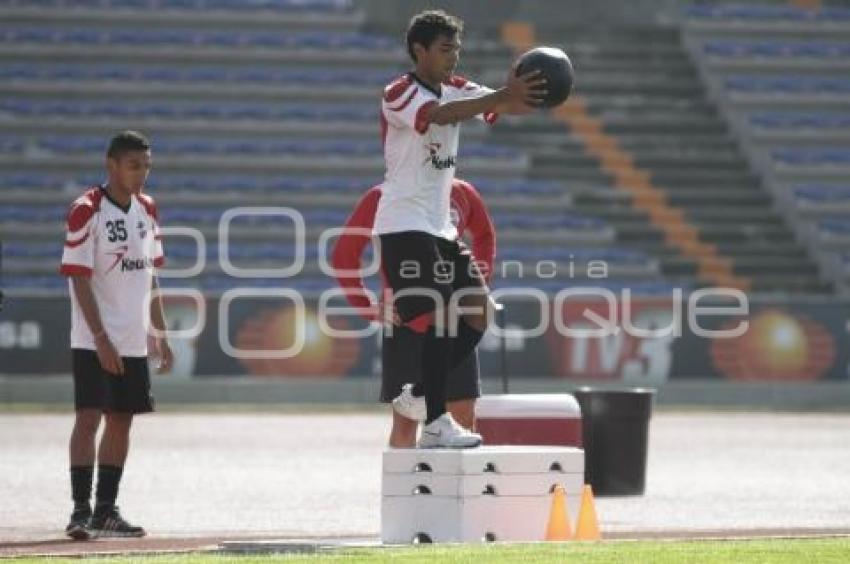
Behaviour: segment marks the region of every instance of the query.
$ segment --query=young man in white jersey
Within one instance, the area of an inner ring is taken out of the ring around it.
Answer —
[[[74,508],[65,534],[81,541],[94,536],[140,537],[146,533],[142,527],[131,525],[121,515],[115,503],[129,445],[129,433],[134,414],[153,411],[148,364],[147,315],[152,327],[162,332],[166,327],[161,299],[154,297],[149,304],[150,292],[159,287],[153,270],[163,264],[164,258],[159,232],[157,209],[152,197],[141,193],[151,167],[150,144],[140,133],[126,131],[112,138],[106,156],[107,184],[92,187],[72,203],[67,218],[67,228],[60,272],[68,277],[72,306],[71,348],[76,417],[69,445],[71,483]],[[160,360],[159,372],[169,371],[173,354],[165,338],[154,340]],[[90,504],[95,459],[99,465],[94,510]],[[102,419],[105,429],[96,449],[95,438]]]
[[[384,91],[381,115],[386,171],[373,231],[380,237],[382,263],[386,280],[393,291],[394,304],[401,322],[423,333],[422,360],[423,383],[419,390],[406,390],[393,404],[402,416],[410,417],[424,398],[427,414],[419,445],[424,448],[465,448],[479,446],[481,437],[457,424],[445,408],[446,375],[474,350],[489,322],[487,286],[468,250],[457,241],[457,231],[450,219],[450,196],[457,160],[460,122],[477,117],[492,124],[500,113],[527,113],[545,97],[545,80],[535,71],[518,77],[512,67],[505,87],[494,91],[453,74],[458,61],[463,23],[442,11],[425,11],[413,17],[407,32],[407,47],[416,69],[395,80]],[[455,325],[458,304],[464,310],[478,310],[478,314],[464,314]],[[452,308],[452,296],[461,291],[463,298]]]

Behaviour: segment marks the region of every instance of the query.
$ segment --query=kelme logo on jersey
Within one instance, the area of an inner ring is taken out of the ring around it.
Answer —
[[[456,156],[450,156],[441,159],[438,154],[441,144],[434,142],[426,144],[426,147],[429,152],[429,156],[423,162],[423,164],[430,162],[433,167],[437,170],[443,170],[457,166],[456,165]]]
[[[112,271],[119,263],[121,272],[125,272],[145,270],[147,268],[153,268],[153,261],[149,258],[137,259],[124,257],[128,251],[128,246],[122,245],[115,250],[108,253],[115,257],[115,262],[105,271],[108,273]]]
[[[141,270],[145,270],[147,268],[153,268],[153,262],[150,258],[140,259],[135,259],[125,258],[121,260],[121,271],[124,272]]]

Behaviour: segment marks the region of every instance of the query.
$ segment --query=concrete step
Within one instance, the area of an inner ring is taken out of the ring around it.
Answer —
[[[651,171],[651,181],[657,186],[673,190],[679,187],[685,187],[694,188],[698,187],[707,188],[739,187],[743,185],[758,186],[760,182],[758,177],[752,173],[744,171],[706,170],[699,170],[666,168],[663,170]]]
[[[756,207],[746,207],[731,208],[727,207],[705,208],[697,206],[692,208],[684,208],[686,220],[700,228],[706,225],[712,225],[738,224],[743,227],[754,226],[761,228],[767,226],[786,226],[783,217],[772,210]]]
[[[749,165],[741,155],[727,151],[707,152],[703,154],[694,154],[693,150],[683,151],[671,150],[667,152],[641,150],[635,153],[635,163],[639,168],[652,170],[654,172],[661,172],[669,168],[687,168],[697,170],[726,171],[749,172]]]

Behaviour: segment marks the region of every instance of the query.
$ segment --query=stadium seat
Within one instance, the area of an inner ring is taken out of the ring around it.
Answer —
[[[823,148],[780,148],[772,150],[770,154],[773,161],[789,166],[845,166],[850,165],[850,149],[846,149],[829,147]]]
[[[212,140],[204,138],[164,138],[156,141],[157,154],[220,154],[269,155],[351,156],[377,156],[381,154],[380,142],[371,140],[364,142],[349,140],[303,139],[274,140],[270,141],[252,139]],[[61,154],[72,153],[101,153],[104,149],[104,140],[96,137],[50,135],[37,139],[39,148]],[[490,144],[468,143],[461,148],[460,157],[512,159],[521,158],[521,153],[515,148]],[[5,138],[0,143],[0,149],[14,154],[23,150],[23,142],[14,138]],[[173,117],[172,109],[165,105],[149,105],[146,110],[161,117]],[[207,111],[214,114],[215,108],[201,106],[196,109],[198,116],[208,116]],[[77,110],[63,102],[60,107],[71,113]]]
[[[776,22],[777,21],[794,22],[817,21],[831,22],[850,21],[850,8],[834,6],[825,6],[815,9],[808,9],[787,5],[779,5],[759,4],[755,5],[735,4],[694,4],[685,8],[684,12],[687,17],[699,20],[735,20]]]
[[[105,45],[163,46],[190,45],[231,48],[236,47],[275,48],[323,50],[355,49],[359,50],[398,49],[398,44],[393,38],[356,32],[258,32],[175,29],[160,30],[154,29],[111,29],[105,30],[91,29],[37,28],[25,27],[21,28],[0,28],[0,42],[22,44],[31,43],[44,44]]]
[[[545,214],[541,213],[533,214],[517,212],[493,212],[493,221],[497,229],[520,229],[557,230],[561,229],[570,230],[602,230],[609,226],[604,221],[591,217],[566,214]]]
[[[703,51],[706,55],[725,58],[758,57],[776,58],[781,57],[801,57],[821,59],[841,59],[850,54],[850,43],[846,42],[831,41],[749,41],[714,40],[706,42],[703,46]]]
[[[593,261],[604,261],[612,264],[629,265],[643,265],[650,262],[649,257],[643,253],[626,249],[606,247],[602,248],[575,248],[528,246],[499,246],[499,260],[531,261],[548,260],[571,262],[578,264]]]
[[[826,218],[818,221],[817,226],[818,230],[823,234],[829,236],[840,236],[845,237],[850,235],[850,218]]]
[[[391,80],[397,73],[385,70],[356,70],[341,68],[328,68],[230,67],[195,66],[187,68],[173,68],[95,63],[88,65],[69,63],[62,65],[36,63],[29,65],[13,64],[0,67],[0,78],[12,80],[82,81],[99,80],[174,82],[255,83],[280,83],[284,85],[343,84],[362,86],[381,86]]]
[[[231,11],[248,10],[281,11],[338,12],[349,11],[352,7],[351,0],[6,0],[6,4],[28,6],[35,4],[42,7],[63,8],[139,9],[200,10],[216,10]]]
[[[800,185],[792,187],[792,193],[797,204],[828,204],[850,203],[850,185]]]
[[[759,112],[749,116],[748,121],[751,126],[764,129],[834,129],[850,127],[850,114],[837,112]]]
[[[67,207],[17,204],[8,204],[0,207],[0,221],[5,221],[27,223],[38,223],[52,221],[64,221],[67,214]]]
[[[841,77],[820,77],[787,75],[759,77],[740,75],[728,76],[724,81],[724,88],[732,92],[747,93],[770,94],[840,94],[845,95],[850,93],[850,79]]]

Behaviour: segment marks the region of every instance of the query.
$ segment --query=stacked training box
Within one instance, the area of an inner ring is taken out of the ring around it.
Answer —
[[[554,486],[560,483],[566,490],[568,507],[573,515],[579,504],[584,474],[584,452],[576,447],[503,445],[460,450],[432,449],[387,449],[383,455],[382,498],[382,541],[387,544],[404,544],[422,542],[542,541],[546,531]]]

